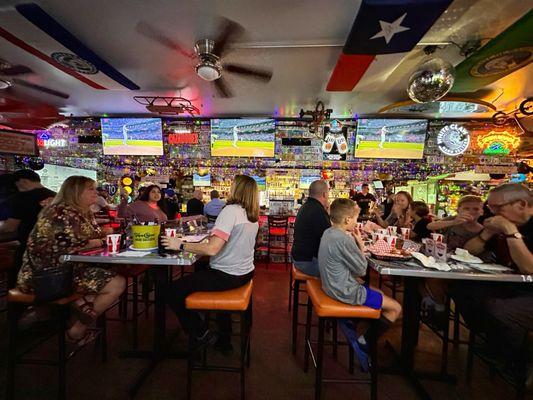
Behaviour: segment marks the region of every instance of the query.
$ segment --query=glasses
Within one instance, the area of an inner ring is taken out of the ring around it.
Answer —
[[[487,206],[491,212],[495,213],[499,212],[502,208],[510,204],[512,204],[518,201],[519,200],[513,200],[508,202],[500,204],[491,204],[487,203]]]

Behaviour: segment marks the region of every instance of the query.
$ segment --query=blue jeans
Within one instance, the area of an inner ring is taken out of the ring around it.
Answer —
[[[306,274],[309,275],[318,277],[320,274],[318,262],[318,260],[315,256],[311,261],[299,261],[293,260],[293,264],[295,265],[297,269]]]

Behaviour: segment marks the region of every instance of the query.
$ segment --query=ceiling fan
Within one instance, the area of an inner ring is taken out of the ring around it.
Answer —
[[[269,82],[273,75],[272,70],[244,65],[231,63],[222,63],[222,57],[227,50],[231,47],[231,43],[238,37],[242,35],[244,31],[243,27],[231,20],[224,18],[219,30],[216,40],[204,39],[197,41],[194,47],[194,53],[188,51],[176,41],[166,36],[144,21],[138,23],[136,28],[137,32],[151,40],[156,42],[173,51],[176,51],[186,57],[197,61],[195,68],[197,75],[202,79],[213,83],[220,97],[228,98],[234,96],[223,76],[224,73],[233,74],[252,79],[265,82]]]
[[[46,87],[31,83],[27,81],[15,77],[17,76],[29,74],[34,72],[30,68],[22,65],[12,65],[8,62],[0,59],[0,90],[6,90],[13,86],[21,86],[42,92],[51,95],[65,99],[67,99],[71,96],[62,92]]]

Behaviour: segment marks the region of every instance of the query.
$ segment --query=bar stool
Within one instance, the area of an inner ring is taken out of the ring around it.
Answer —
[[[290,273],[289,300],[289,310],[290,312],[291,298],[292,297],[293,308],[292,323],[292,344],[291,346],[292,352],[295,356],[297,348],[296,345],[297,344],[298,326],[305,325],[298,322],[299,316],[299,306],[305,306],[307,303],[299,303],[299,292],[305,292],[305,289],[301,290],[301,286],[306,284],[307,280],[318,280],[318,277],[311,276],[299,271],[293,264]]]
[[[195,370],[214,371],[235,372],[240,374],[240,382],[241,400],[245,400],[245,366],[249,367],[250,361],[250,332],[252,312],[252,294],[253,282],[251,281],[240,287],[232,290],[213,292],[195,292],[187,297],[185,303],[187,309],[196,311],[236,313],[240,315],[240,339],[241,343],[240,358],[240,367],[234,367],[207,365],[205,357],[201,365],[197,365],[195,361],[194,339],[193,335],[189,335],[189,352],[187,376],[187,399],[191,399],[192,389],[192,372]]]
[[[286,216],[268,215],[268,238],[267,261],[267,269],[270,262],[270,254],[283,254],[284,258],[284,263],[287,267],[288,251],[288,217]],[[274,243],[281,240],[283,242],[283,246],[271,246],[274,238]]]
[[[335,300],[325,294],[321,287],[321,282],[318,280],[308,280],[306,284],[306,288],[308,295],[306,330],[306,343],[304,365],[304,371],[307,371],[309,362],[309,354],[313,351],[311,345],[311,320],[313,307],[318,317],[318,329],[317,358],[312,354],[313,358],[316,362],[315,393],[315,400],[321,399],[322,383],[353,383],[370,384],[371,388],[371,400],[377,400],[377,394],[378,363],[377,354],[376,322],[380,317],[382,311],[363,306],[356,306],[343,303]],[[370,355],[372,362],[370,368],[370,379],[335,379],[323,377],[323,360],[324,340],[325,322],[332,319],[335,324],[338,319],[344,318],[366,319],[370,321],[369,335],[370,341]]]
[[[8,354],[6,399],[11,400],[14,398],[15,388],[15,369],[17,365],[22,364],[56,366],[58,369],[58,391],[57,398],[60,400],[66,400],[66,364],[77,352],[77,350],[67,355],[65,334],[72,303],[81,298],[81,295],[76,294],[47,303],[58,314],[58,328],[50,335],[36,344],[17,355],[18,321],[23,310],[27,307],[35,304],[35,295],[24,293],[17,289],[11,289],[8,294]],[[27,354],[49,339],[56,334],[58,337],[58,352],[56,360],[30,359],[22,358]],[[97,323],[98,329],[100,335],[99,339],[102,347],[102,361],[105,362],[107,358],[106,322],[105,312],[98,317]]]

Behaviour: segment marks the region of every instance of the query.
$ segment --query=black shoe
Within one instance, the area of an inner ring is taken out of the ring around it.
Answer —
[[[234,350],[232,345],[231,342],[223,341],[219,339],[220,340],[217,340],[213,347],[215,350],[219,352],[225,356],[229,356],[233,354],[233,350]]]
[[[196,338],[195,345],[195,350],[198,350],[205,347],[211,346],[217,342],[218,338],[218,336],[216,332],[210,331],[208,328],[201,336],[197,336]]]

